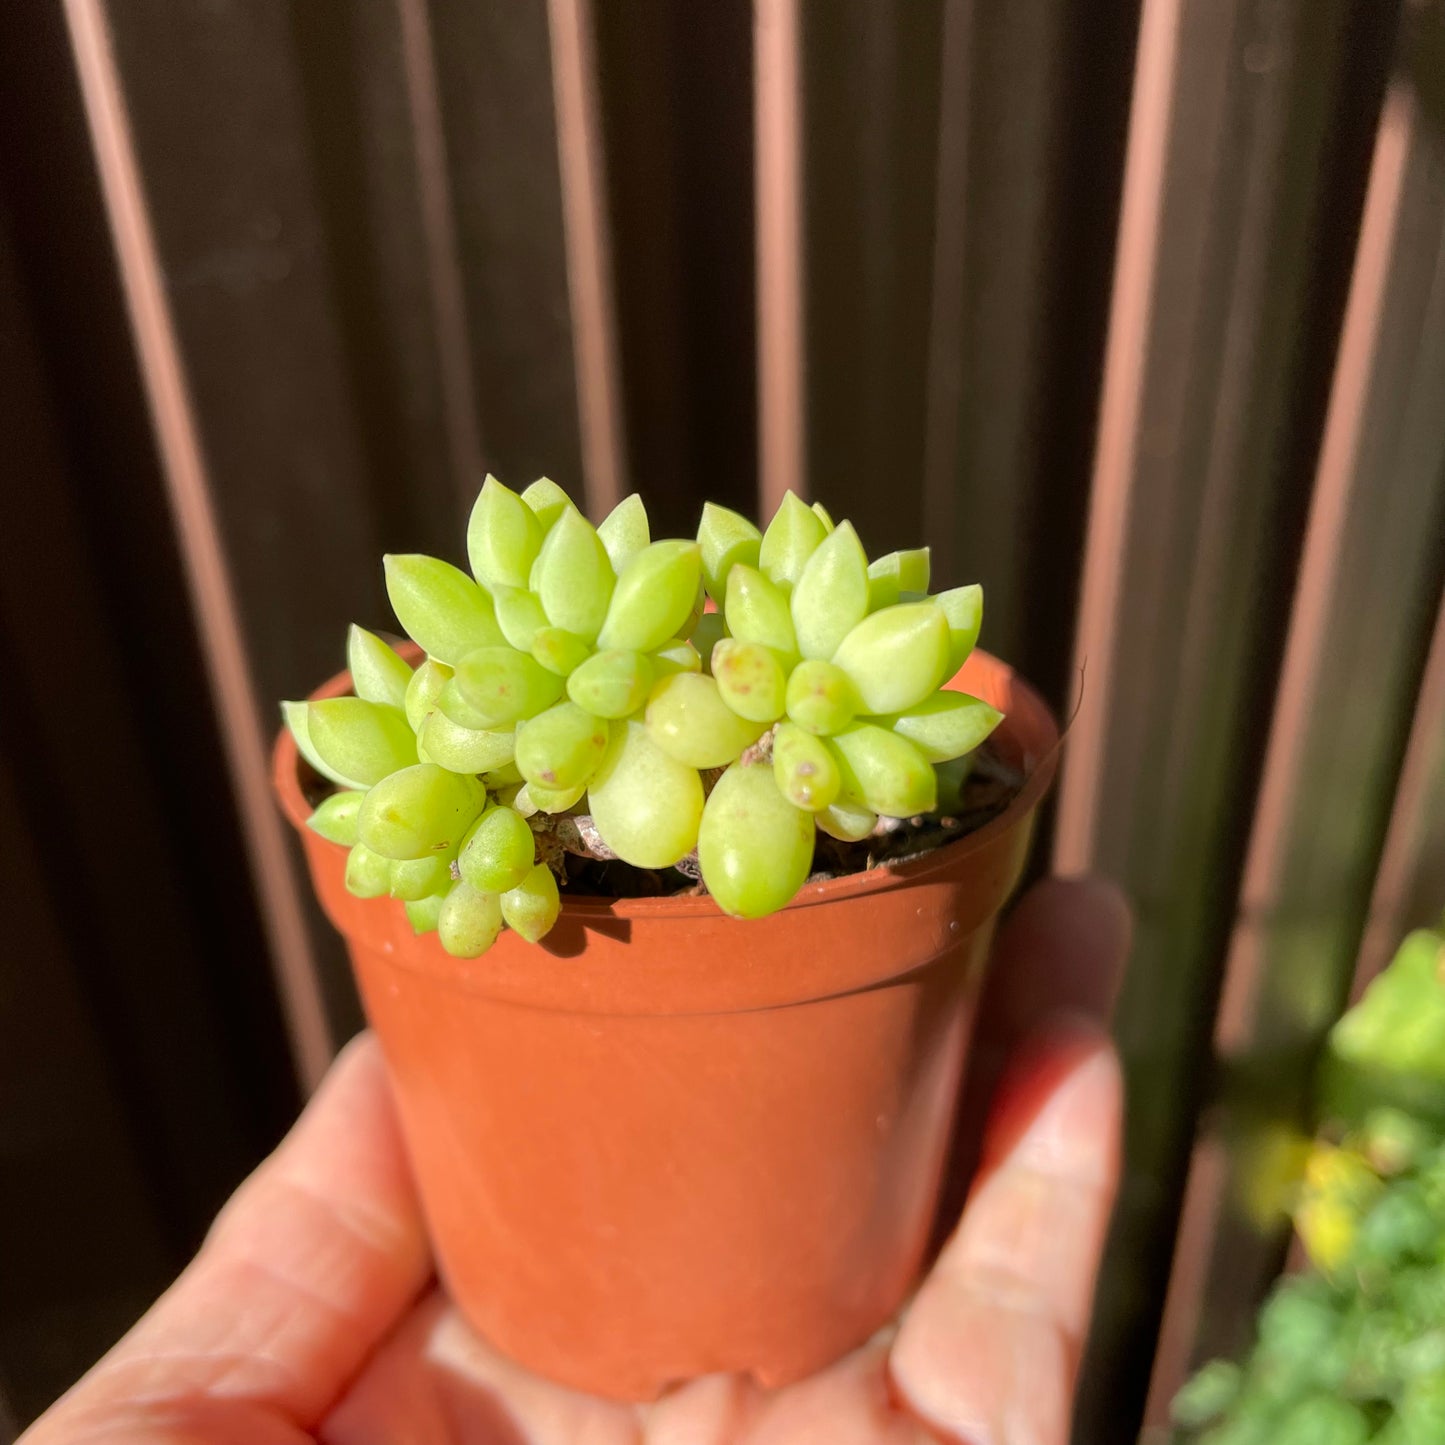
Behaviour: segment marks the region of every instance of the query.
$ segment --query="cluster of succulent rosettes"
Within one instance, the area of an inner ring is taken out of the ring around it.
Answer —
[[[416,930],[436,928],[447,951],[468,958],[485,951],[505,925],[534,942],[550,929],[561,906],[553,868],[565,850],[654,870],[681,867],[733,915],[758,918],[788,903],[811,872],[817,829],[848,842],[869,837],[883,818],[906,819],[955,806],[971,755],[1002,717],[982,700],[942,689],[975,645],[981,620],[982,590],[965,586],[930,597],[928,550],[889,553],[870,564],[852,526],[788,494],[764,533],[733,511],[708,503],[696,539],[653,541],[641,498],[629,496],[595,529],[557,485],[543,478],[518,495],[488,476],[470,517],[467,539],[471,576],[439,559],[416,555],[385,558],[387,592],[401,626],[426,656],[415,668],[378,637],[354,626],[348,652],[355,695],[283,706],[301,753],[341,789],[318,806],[310,826],[351,849],[345,881],[355,895],[400,897]]]

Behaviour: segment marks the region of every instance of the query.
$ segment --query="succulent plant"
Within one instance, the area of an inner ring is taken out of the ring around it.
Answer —
[[[1215,1360],[1196,1374],[1173,1402],[1174,1421],[1202,1445],[1432,1445],[1445,1439],[1445,1059],[1445,933],[1445,929],[1416,931],[1404,941],[1394,960],[1332,1031],[1322,1073],[1326,1133],[1313,1148],[1292,1214],[1313,1268],[1282,1279],[1261,1311],[1254,1348],[1243,1364]]]
[[[566,851],[651,869],[682,868],[734,916],[758,918],[787,904],[810,875],[818,830],[847,842],[869,837],[884,819],[910,819],[954,804],[971,756],[1002,718],[986,701],[944,689],[975,645],[981,620],[982,590],[973,585],[930,596],[928,550],[889,553],[870,563],[853,527],[789,493],[764,532],[733,511],[708,503],[696,539],[653,540],[642,500],[630,495],[595,529],[557,485],[543,478],[518,495],[489,475],[471,513],[466,542],[471,575],[435,557],[387,556],[386,587],[399,623],[424,656],[415,668],[379,636],[353,626],[347,651],[355,695],[282,705],[301,754],[338,789],[317,806],[310,826],[350,851],[345,881],[353,894],[401,898],[417,932],[436,929],[446,950],[464,958],[484,953],[504,926],[535,942],[551,928],[561,907],[556,875]]]

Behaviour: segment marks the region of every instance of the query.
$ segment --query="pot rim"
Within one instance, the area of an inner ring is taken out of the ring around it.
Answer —
[[[1003,811],[978,829],[906,862],[885,863],[868,870],[806,884],[779,913],[919,883],[987,848],[1035,810],[1053,780],[1063,740],[1053,714],[1038,692],[1005,662],[977,648],[946,687],[956,690],[973,690],[1006,714],[994,736],[1024,774],[1024,783]],[[726,916],[710,895],[676,895],[621,899],[562,894],[562,913],[582,923],[604,919],[689,919]],[[298,831],[305,830],[312,810],[301,787],[298,766],[302,759],[288,728],[282,726],[273,749],[272,777],[284,814]],[[308,700],[344,695],[351,691],[350,672],[342,670],[308,695]],[[1020,714],[1029,718],[1049,741],[1040,752],[1029,749]],[[340,853],[348,851],[343,846],[317,837],[317,842]]]

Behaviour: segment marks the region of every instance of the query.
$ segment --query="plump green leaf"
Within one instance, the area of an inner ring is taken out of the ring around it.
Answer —
[[[841,782],[840,797],[891,817],[909,817],[934,811],[937,798],[935,770],[911,743],[886,729],[869,723],[856,724],[828,740],[839,766]]]
[[[616,578],[606,550],[594,527],[574,508],[565,509],[544,541],[537,563],[537,585],[535,589],[550,622],[588,641],[594,640],[606,620]]]
[[[869,581],[866,555],[850,521],[838,525],[812,553],[791,595],[791,614],[799,651],[807,659],[830,659],[851,630],[866,617],[869,607]]]
[[[869,610],[875,611],[903,600],[903,594],[926,594],[930,583],[930,550],[926,548],[892,552],[876,559],[868,565],[869,591]]]
[[[945,676],[945,681],[955,676],[976,645],[981,628],[983,601],[983,588],[976,583],[941,593],[933,600],[942,610],[947,618],[949,633],[949,648]]]
[[[507,644],[520,651],[530,652],[533,640],[537,633],[550,625],[540,601],[533,593],[524,589],[498,586],[494,591],[493,598],[498,624]]]
[[[598,641],[599,648],[651,652],[679,634],[689,620],[700,582],[701,557],[697,543],[685,541],[663,541],[650,544],[631,558],[618,578]]]
[[[511,808],[494,806],[487,809],[467,833],[457,857],[457,865],[462,879],[480,892],[501,892],[516,886],[529,874],[535,860],[535,838],[527,821]]]
[[[633,557],[649,545],[651,540],[649,521],[641,496],[634,493],[622,499],[598,528],[598,534],[606,549],[614,570],[619,576]]]
[[[789,718],[807,731],[819,735],[829,735],[840,731],[853,721],[860,707],[860,699],[848,675],[832,663],[821,659],[813,659],[801,663],[792,670],[787,683],[785,703]]]
[[[787,677],[773,652],[764,645],[729,638],[721,641],[714,647],[712,655],[712,673],[724,702],[741,718],[760,723],[771,723],[784,713]]]
[[[889,714],[913,708],[940,686],[949,663],[949,627],[943,610],[931,601],[899,604],[868,615],[847,634],[831,661],[853,682],[865,714]]]
[[[761,545],[761,532],[750,520],[731,510],[713,503],[705,503],[697,537],[701,550],[703,569],[707,592],[720,607],[724,604],[727,583],[732,567],[739,563],[756,567]]]
[[[408,723],[414,732],[420,729],[427,713],[438,707],[442,691],[453,676],[453,670],[446,665],[427,658],[413,673],[408,683],[404,704],[405,712]]]
[[[487,952],[499,936],[503,923],[499,898],[496,893],[478,891],[464,881],[453,884],[438,913],[437,930],[442,947],[454,957],[465,959],[475,958]]]
[[[550,869],[544,863],[537,863],[519,885],[501,894],[501,910],[506,925],[528,942],[536,943],[550,931],[560,914],[560,900],[557,882]]]
[[[763,762],[749,765],[738,762],[727,769],[707,799],[698,836],[698,853],[703,881],[723,911],[744,918],[759,918],[782,908],[794,897],[811,872],[815,838],[812,816],[788,802],[778,788],[773,768]]]
[[[760,571],[741,563],[733,567],[728,580],[725,610],[727,631],[739,641],[764,645],[772,650],[785,666],[789,666],[798,655],[798,644],[787,594]]]
[[[502,766],[513,760],[516,735],[512,729],[477,730],[460,727],[439,710],[433,710],[425,719],[417,735],[418,751],[425,761],[431,761],[453,772],[465,774],[481,774]]]
[[[504,728],[544,710],[561,696],[565,684],[560,677],[543,667],[530,656],[507,647],[477,649],[458,662],[453,682],[461,695],[490,728]]]
[[[568,697],[591,714],[601,718],[616,719],[630,716],[646,702],[655,674],[652,662],[644,655],[636,651],[612,650],[595,653],[569,674],[566,685]]]
[[[714,768],[728,765],[761,736],[766,724],[742,718],[725,703],[713,678],[699,673],[678,672],[657,682],[647,702],[646,725],[650,738],[670,756],[696,769]]]
[[[810,557],[824,539],[826,528],[821,518],[792,492],[788,491],[763,536],[758,563],[760,570],[785,591],[790,591],[800,577]]]
[[[359,898],[373,898],[385,896],[390,891],[391,861],[359,842],[350,849],[344,874],[345,886],[350,893]]]
[[[353,624],[348,633],[348,664],[355,694],[365,700],[404,708],[407,689],[413,674],[413,668],[379,637]]]
[[[363,780],[346,776],[327,764],[317,751],[310,738],[308,723],[308,703],[296,701],[288,701],[281,704],[283,719],[296,744],[299,753],[321,776],[343,787],[353,789],[363,789],[370,785]]]
[[[567,510],[574,509],[575,504],[564,490],[549,478],[542,477],[530,485],[521,493],[521,498],[535,514],[545,534]]]
[[[453,773],[434,763],[419,763],[386,776],[368,791],[361,809],[359,824],[360,840],[373,851],[391,859],[413,859],[454,852],[468,828],[486,805],[485,789],[475,778]]]
[[[614,724],[607,751],[587,790],[592,817],[604,841],[623,860],[641,868],[670,867],[689,852],[695,844],[704,801],[703,788],[697,771],[674,759],[657,746],[640,722],[627,721]]]
[[[592,648],[583,638],[561,627],[549,626],[538,630],[532,639],[531,656],[541,666],[559,678],[566,679],[591,655]]]
[[[812,813],[821,812],[836,801],[841,787],[840,773],[832,752],[824,740],[788,721],[777,723],[773,739],[773,761],[775,778],[780,792],[794,806]]]
[[[467,531],[467,545],[470,565],[475,578],[490,590],[498,586],[525,589],[532,565],[542,545],[543,528],[536,514],[520,497],[489,474],[472,510]]]
[[[308,826],[315,832],[329,841],[348,847],[354,846],[359,840],[358,819],[364,793],[353,790],[346,790],[330,795],[319,804],[308,820]]]
[[[392,555],[384,558],[386,585],[393,610],[407,634],[429,655],[451,666],[477,647],[500,645],[504,640],[496,620],[491,598],[472,578],[442,560],[418,554]]]
[[[571,789],[585,785],[602,759],[609,737],[609,724],[566,699],[518,726],[515,762],[528,784],[554,790]]]
[[[402,709],[353,697],[336,697],[308,703],[306,726],[310,742],[319,756],[336,775],[356,780],[353,786],[367,787],[416,760],[415,739]]]
[[[1003,714],[984,701],[960,692],[945,691],[934,694],[907,711],[884,718],[880,722],[911,742],[932,763],[944,763],[973,751],[990,735],[1002,720]]]

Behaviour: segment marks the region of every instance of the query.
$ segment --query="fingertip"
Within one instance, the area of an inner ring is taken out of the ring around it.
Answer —
[[[1097,1020],[1083,1014],[1061,1014],[1051,1019],[1026,1041],[1006,1070],[995,1094],[983,1141],[981,1175],[1021,1157],[1033,1167],[1066,1168],[1075,1176],[1111,1184],[1117,1174],[1123,1100],[1123,1074],[1113,1042]]]
[[[1132,940],[1133,918],[1128,901],[1117,885],[1103,877],[1048,878],[1029,888],[1000,931],[988,1008],[991,1026],[1000,1027],[1006,1047],[1033,1029],[1042,1018],[1066,1009],[1106,1021],[1112,1013]]]
[[[1021,920],[1039,929],[1061,929],[1106,954],[1122,956],[1127,953],[1133,933],[1133,911],[1127,895],[1117,883],[1103,875],[1085,874],[1070,876],[1052,876],[1037,883],[1023,896],[1009,923]]]

